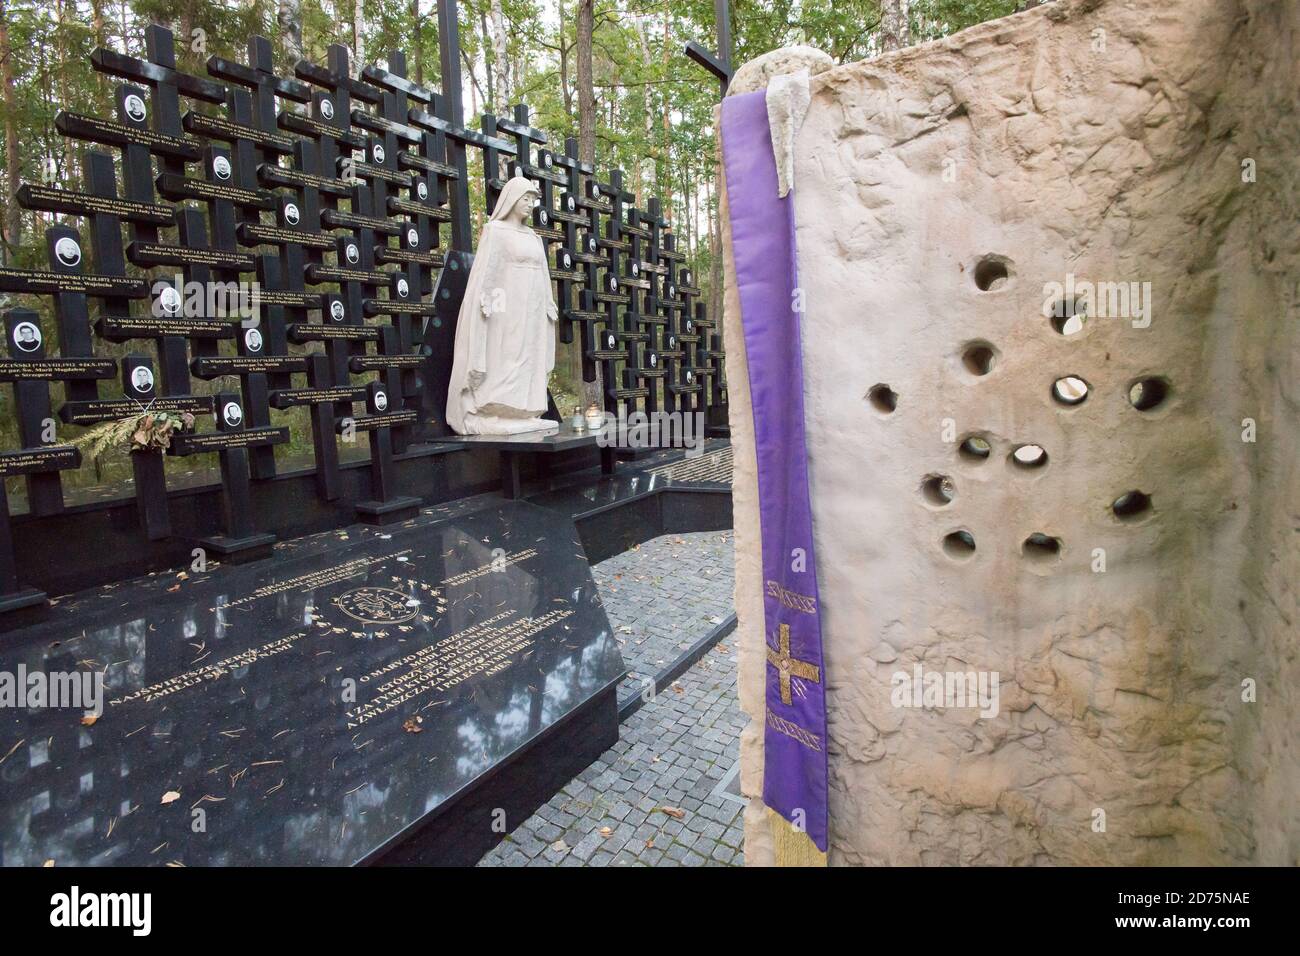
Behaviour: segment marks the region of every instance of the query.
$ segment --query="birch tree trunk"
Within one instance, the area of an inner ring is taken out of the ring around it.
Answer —
[[[504,111],[509,104],[511,95],[511,81],[509,65],[506,27],[501,0],[491,0],[491,16],[493,28],[493,48],[498,77],[499,103],[494,104],[500,110]]]
[[[353,67],[354,73],[358,74],[363,66],[365,57],[364,44],[364,17],[362,0],[354,0],[353,7],[353,46],[354,58]]]
[[[881,41],[882,51],[887,52],[900,49],[910,45],[909,26],[909,0],[881,0]]]
[[[302,0],[278,0],[277,13],[277,23],[283,43],[291,65],[304,58],[302,32]]]

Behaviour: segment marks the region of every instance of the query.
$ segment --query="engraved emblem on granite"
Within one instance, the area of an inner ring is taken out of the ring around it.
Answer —
[[[386,624],[401,623],[412,619],[420,612],[419,602],[398,590],[374,586],[364,586],[342,593],[333,599],[333,604],[351,618],[366,624]]]

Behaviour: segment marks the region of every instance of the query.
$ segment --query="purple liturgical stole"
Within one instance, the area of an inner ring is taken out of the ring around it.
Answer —
[[[747,357],[754,423],[761,530],[767,665],[763,800],[766,805],[806,833],[819,850],[826,853],[828,824],[825,683],[806,455],[799,312],[795,311],[797,278],[792,194],[780,199],[764,91],[725,98],[722,105],[722,147],[732,234],[732,247]]]

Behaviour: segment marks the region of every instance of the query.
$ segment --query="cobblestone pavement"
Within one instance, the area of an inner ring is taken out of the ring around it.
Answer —
[[[742,805],[733,793],[739,734],[745,720],[737,700],[735,652],[728,637],[622,724],[619,741],[480,861],[480,866],[743,865]],[[654,675],[712,626],[711,619],[730,613],[732,567],[731,532],[666,535],[594,567],[612,625],[626,639],[623,651],[628,667],[639,674]],[[663,559],[675,555],[679,560],[667,565]]]
[[[592,571],[629,673],[619,691],[620,700],[643,691],[652,679],[732,612],[734,573],[731,531],[663,535],[595,565]]]

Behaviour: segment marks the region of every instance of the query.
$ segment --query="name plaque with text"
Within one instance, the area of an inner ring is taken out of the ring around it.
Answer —
[[[203,356],[195,358],[191,363],[192,374],[203,379],[209,379],[225,375],[244,375],[260,373],[266,374],[306,372],[306,358],[301,356],[271,356],[242,355],[240,356]]]
[[[161,225],[172,225],[174,221],[174,212],[171,207],[165,205],[70,191],[36,184],[24,184],[17,191],[17,198],[24,208],[84,216],[100,214],[113,215],[134,223]]]
[[[240,320],[203,318],[175,318],[144,316],[105,316],[96,321],[95,328],[99,335],[110,341],[124,341],[143,338],[155,338],[172,335],[193,338],[233,338],[240,325]]]
[[[80,450],[71,445],[61,445],[0,452],[0,476],[4,477],[49,471],[72,469],[79,467],[81,460]]]
[[[116,361],[112,359],[78,358],[49,358],[33,360],[0,359],[0,382],[10,382],[24,380],[37,380],[56,381],[109,379],[116,376],[118,369]]]
[[[132,298],[142,298],[148,295],[148,288],[144,280],[121,276],[67,273],[44,270],[31,270],[0,267],[0,291],[28,293],[76,293],[101,296],[116,296]]]
[[[342,402],[355,402],[363,400],[365,394],[363,389],[346,386],[332,386],[328,387],[275,390],[270,393],[270,404],[277,409],[285,409],[293,406]]]
[[[379,328],[371,326],[349,325],[318,325],[303,323],[296,323],[289,326],[288,331],[289,338],[296,342],[339,340],[354,340],[375,341],[379,340]]]
[[[427,360],[424,356],[417,354],[352,356],[349,361],[349,369],[355,373],[374,371],[379,371],[390,368],[413,369],[419,368]]]
[[[264,426],[236,431],[221,431],[193,434],[180,434],[173,436],[168,450],[170,454],[183,456],[193,454],[257,447],[284,443],[289,441],[289,429],[285,427]]]
[[[211,413],[213,406],[212,396],[169,396],[155,398],[146,404],[130,398],[105,399],[64,402],[59,411],[59,418],[67,424],[85,425],[114,420],[151,411],[186,412],[197,415]]]
[[[418,416],[413,409],[366,416],[343,418],[336,423],[336,429],[341,432],[346,430],[349,424],[358,431],[369,431],[386,427],[395,427],[414,423]]]

